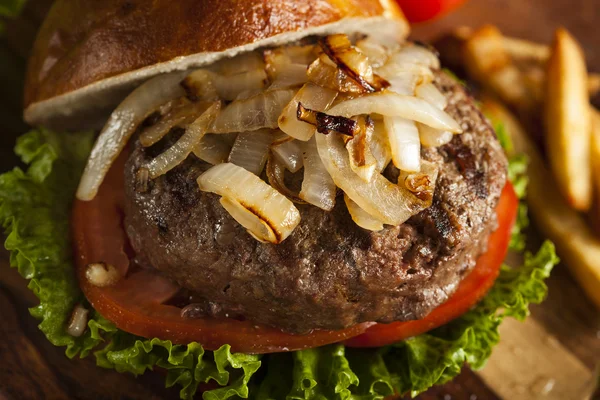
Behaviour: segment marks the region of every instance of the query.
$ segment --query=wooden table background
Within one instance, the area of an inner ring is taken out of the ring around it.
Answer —
[[[466,368],[454,382],[431,390],[419,398],[424,399],[464,400],[521,399],[579,399],[591,391],[593,371],[600,361],[600,314],[584,296],[563,265],[558,265],[548,283],[551,292],[544,305],[532,307],[532,317],[524,325],[510,321],[502,327],[503,341],[485,370],[475,373]],[[63,349],[52,346],[37,329],[35,320],[28,315],[27,308],[35,304],[36,300],[16,271],[8,267],[8,255],[3,249],[0,253],[0,393],[0,399],[177,399],[177,389],[165,389],[163,377],[149,374],[137,379],[112,371],[96,368],[92,358],[81,360],[67,360]],[[571,30],[583,44],[591,70],[600,71],[600,34],[597,29],[600,19],[600,0],[472,0],[456,13],[435,22],[415,27],[413,37],[429,40],[441,32],[459,24],[474,26],[487,22],[495,23],[507,34],[549,43],[555,27],[562,25]],[[18,162],[12,152],[15,137],[27,129],[20,119],[22,80],[27,55],[37,27],[47,11],[47,0],[30,0],[19,20],[9,24],[0,45],[0,171],[8,170]],[[538,236],[532,231],[533,242]]]

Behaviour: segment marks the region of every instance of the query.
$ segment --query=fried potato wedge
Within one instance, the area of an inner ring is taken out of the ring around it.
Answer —
[[[592,174],[595,197],[591,215],[592,219],[592,224],[596,232],[595,232],[600,238],[600,111],[592,107],[592,128],[591,151]]]
[[[509,54],[504,48],[504,38],[497,27],[490,25],[485,25],[472,33],[463,45],[462,52],[465,68],[470,76],[495,93],[505,102],[512,105],[523,104],[527,109],[532,108],[535,103],[534,96],[529,91],[523,75],[514,64]]]
[[[530,212],[537,227],[550,239],[556,244],[559,256],[566,264],[589,298],[600,308],[600,241],[593,234],[581,215],[570,207],[559,193],[556,182],[544,164],[543,158],[518,121],[504,106],[494,100],[484,99],[482,106],[483,112],[495,123],[502,123],[507,133],[512,137],[514,152],[527,154],[529,160],[528,173],[529,181],[527,197]]]
[[[556,32],[551,54],[546,71],[546,99],[543,112],[546,135],[545,141],[551,169],[558,183],[559,189],[572,207],[581,211],[586,211],[590,208],[592,199],[592,186],[590,157],[591,123],[590,109],[587,88],[587,72],[584,55],[578,43],[565,29],[559,28]]]

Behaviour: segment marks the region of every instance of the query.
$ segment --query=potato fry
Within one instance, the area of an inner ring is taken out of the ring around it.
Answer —
[[[542,64],[546,63],[550,57],[550,48],[546,45],[533,42],[527,40],[503,36],[503,43],[505,50],[510,56],[512,58],[516,60],[527,60]]]
[[[591,156],[591,157],[594,192],[595,196],[591,214],[592,226],[597,236],[600,237],[600,112],[591,106],[592,122]]]
[[[588,211],[591,205],[592,195],[590,154],[591,126],[589,100],[587,92],[587,71],[583,53],[577,42],[566,30],[559,28],[556,32],[551,54],[547,68],[546,91],[546,99],[543,113],[546,131],[545,141],[551,169],[555,176],[561,191],[569,204],[574,208],[581,211]]]
[[[474,32],[464,43],[463,50],[464,65],[469,75],[497,94],[504,101],[512,105],[521,104],[527,109],[533,108],[535,101],[534,96],[528,92],[526,83],[522,74],[516,67],[504,47],[504,38],[496,26],[486,25]]]
[[[527,200],[533,220],[541,231],[556,244],[559,255],[571,271],[573,275],[592,301],[600,308],[600,240],[596,239],[581,215],[569,207],[559,192],[555,181],[547,169],[539,152],[515,117],[503,106],[499,103],[489,99],[484,99],[482,106],[484,113],[496,123],[501,122],[512,139],[515,153],[526,153],[529,159],[528,173],[529,181]]]
[[[513,37],[503,36],[502,39],[504,50],[517,65],[526,64],[527,66],[523,72],[525,75],[525,82],[537,101],[541,101],[540,93],[543,93],[543,86],[540,86],[543,81],[538,78],[545,76],[544,68],[550,56],[550,46],[547,45]],[[444,65],[453,70],[458,70],[463,68],[465,64],[461,57],[461,49],[464,44],[473,34],[473,30],[466,26],[459,26],[450,32],[439,38],[434,42],[434,46],[440,52],[440,56]],[[588,93],[591,98],[600,92],[600,74],[596,73],[589,73],[588,80]],[[517,106],[523,103],[523,99],[519,99]]]

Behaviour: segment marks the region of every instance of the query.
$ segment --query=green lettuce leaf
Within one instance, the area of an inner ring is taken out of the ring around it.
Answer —
[[[0,0],[0,17],[5,18],[14,18],[18,16],[23,8],[27,0]],[[2,20],[0,20],[0,34],[4,29],[4,25]]]
[[[53,344],[66,347],[67,357],[84,356],[94,352],[98,366],[136,375],[158,368],[166,370],[166,386],[180,385],[182,398],[192,398],[204,383],[216,383],[219,388],[204,391],[203,400],[247,398],[260,400],[335,399],[346,400],[381,399],[393,393],[419,393],[436,384],[447,382],[457,375],[465,363],[481,369],[498,340],[498,327],[503,318],[510,316],[522,319],[528,314],[528,304],[542,302],[547,290],[544,280],[557,260],[552,243],[545,243],[536,255],[527,254],[523,267],[512,269],[504,266],[495,286],[479,305],[444,327],[390,346],[376,349],[354,349],[338,344],[302,351],[262,356],[232,353],[226,344],[215,352],[205,351],[199,343],[176,345],[167,340],[141,338],[119,330],[114,325],[92,310],[87,330],[79,339],[68,335],[65,329],[74,306],[78,304],[90,308],[78,286],[73,272],[69,236],[69,217],[71,204],[80,174],[92,143],[92,134],[58,134],[45,130],[35,130],[19,138],[15,151],[29,167],[26,172],[17,168],[0,176],[0,221],[7,236],[5,247],[11,251],[11,265],[30,281],[29,286],[40,299],[39,305],[31,309],[31,313],[41,321],[39,327]],[[516,180],[522,164],[514,168]]]

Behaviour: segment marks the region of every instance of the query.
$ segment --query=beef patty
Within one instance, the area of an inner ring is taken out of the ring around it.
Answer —
[[[464,133],[456,136],[447,146],[422,150],[422,157],[439,165],[440,171],[432,206],[401,225],[374,232],[362,229],[353,222],[341,197],[331,213],[309,205],[297,205],[301,215],[301,223],[284,242],[277,245],[258,242],[223,209],[216,194],[200,192],[195,179],[209,166],[192,155],[177,168],[155,180],[147,192],[139,193],[134,188],[136,170],[152,157],[153,149],[143,149],[137,142],[126,166],[126,229],[140,262],[154,267],[190,291],[194,304],[192,314],[238,317],[299,333],[317,329],[338,329],[367,321],[387,322],[420,319],[449,298],[460,281],[473,267],[477,258],[486,248],[488,235],[496,228],[495,208],[506,179],[506,159],[493,130],[461,86],[444,74],[438,72],[435,83],[450,100],[446,111],[460,123]]]

